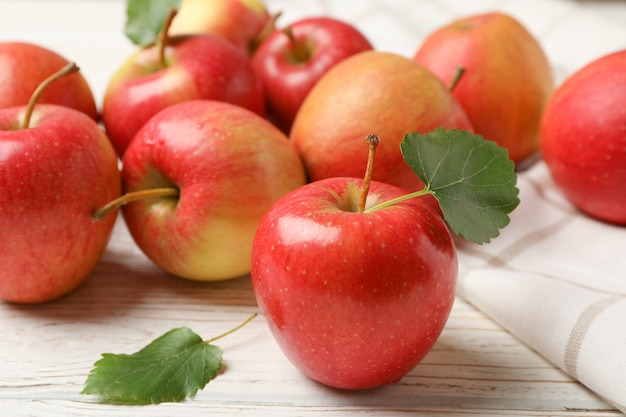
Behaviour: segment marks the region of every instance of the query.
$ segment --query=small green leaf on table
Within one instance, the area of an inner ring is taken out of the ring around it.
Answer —
[[[176,402],[193,396],[215,377],[221,368],[222,352],[220,348],[203,341],[201,337],[185,326],[167,332],[136,353],[130,354],[103,354],[88,377],[82,394],[98,395],[107,403],[140,405],[166,402]]]
[[[499,231],[510,222],[509,214],[519,205],[519,191],[516,185],[515,163],[509,159],[507,150],[493,142],[467,131],[461,130],[439,128],[425,134],[412,133],[406,135],[400,146],[405,161],[426,185],[424,191],[433,195],[438,201],[445,220],[453,232],[467,239],[480,244],[488,242],[499,235]]]
[[[125,26],[125,34],[136,45],[143,46],[155,43],[171,8],[179,9],[182,0],[127,0],[127,7],[126,12],[127,18]]]

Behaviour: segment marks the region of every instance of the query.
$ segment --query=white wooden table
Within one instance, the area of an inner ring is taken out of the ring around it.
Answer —
[[[120,219],[108,249],[93,275],[73,293],[55,302],[36,306],[0,305],[0,416],[224,416],[247,415],[270,416],[343,416],[359,414],[370,416],[440,415],[597,416],[620,416],[620,412],[572,379],[463,300],[458,298],[441,338],[423,362],[396,385],[366,392],[345,392],[326,388],[303,377],[285,358],[273,340],[262,316],[257,318],[244,329],[218,342],[224,353],[224,372],[194,398],[181,403],[131,407],[100,404],[95,397],[79,395],[88,373],[102,352],[132,353],[173,327],[188,326],[207,339],[235,326],[257,310],[249,277],[216,283],[195,283],[168,276],[150,263],[134,245]],[[366,1],[336,5],[323,1],[266,1],[272,11],[282,9],[285,22],[309,14],[327,13],[355,22],[380,48],[410,55],[425,34],[457,15],[499,7],[517,15],[544,40],[559,80],[582,63],[613,48],[609,40],[587,45],[578,41],[576,55],[556,35],[575,23],[579,12],[592,13],[599,19],[626,24],[626,4],[618,2],[535,2],[534,10],[550,3],[546,13],[532,13],[532,2],[474,1],[471,6],[442,1]],[[50,46],[77,61],[100,99],[111,71],[134,49],[123,36],[124,4],[123,0],[1,1],[0,6],[0,39],[27,40]]]

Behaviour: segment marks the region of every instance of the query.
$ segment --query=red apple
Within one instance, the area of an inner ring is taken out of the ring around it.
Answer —
[[[267,25],[271,24],[272,19],[262,1],[256,0],[182,0],[176,19],[172,22],[171,35],[190,34],[209,34],[222,37],[247,52],[251,50],[258,37],[262,34]]]
[[[462,108],[441,80],[421,65],[411,59],[392,53],[376,51],[366,51],[348,58],[337,64],[316,84],[302,104],[294,122],[290,136],[303,160],[311,181],[338,176],[360,177],[364,167],[358,162],[366,159],[367,150],[362,147],[362,138],[371,133],[377,133],[382,140],[377,152],[377,162],[372,179],[405,188],[411,191],[423,188],[423,183],[403,161],[398,146],[407,132],[427,133],[438,127],[472,130],[472,126]]]
[[[333,387],[348,389],[364,389],[386,385],[398,381],[420,361],[432,347],[443,329],[453,305],[457,275],[457,259],[453,240],[444,221],[419,198],[367,213],[357,211],[361,180],[343,177],[320,180],[300,188],[281,198],[264,216],[254,239],[251,277],[259,307],[280,347],[295,366],[312,379]],[[391,185],[372,181],[367,199],[366,208],[403,195],[407,191]]]
[[[268,108],[268,115],[283,131],[288,132],[302,102],[319,79],[332,67],[344,59],[357,53],[372,49],[372,45],[358,29],[350,24],[330,17],[310,17],[296,21],[283,30],[275,30],[260,44],[253,57],[253,66],[263,82]]]
[[[538,151],[539,145],[539,129],[544,108],[553,88],[553,82],[551,66],[540,44],[522,24],[511,16],[498,12],[471,16],[456,20],[436,30],[426,38],[416,53],[414,59],[431,70],[447,84],[451,83],[458,66],[466,70],[452,92],[466,112],[476,132],[508,149],[511,159],[518,164]]]
[[[35,107],[20,106],[0,110],[0,265],[0,298],[9,302],[24,303],[41,303],[61,297],[74,289],[91,273],[106,247],[115,221],[114,214],[102,222],[94,221],[92,214],[98,207],[119,196],[121,185],[117,157],[108,139],[95,121],[83,113],[63,106],[48,104],[40,104]]]
[[[175,189],[179,196],[160,197],[132,202],[123,207],[123,215],[129,230],[136,243],[155,263],[173,275],[194,280],[223,280],[249,274],[252,239],[263,214],[278,198],[306,182],[303,165],[292,144],[285,135],[263,118],[248,110],[225,102],[202,100],[194,100],[171,106],[155,115],[137,134],[123,157],[123,184],[127,193],[158,188]]]
[[[69,61],[52,50],[33,44],[22,42],[0,42],[0,109],[18,106],[26,106],[33,92],[44,80],[67,65]],[[64,77],[48,87],[39,99],[38,103],[56,104],[79,110],[97,121],[98,115],[94,97],[89,85],[81,73],[77,72]]]
[[[112,77],[105,92],[102,111],[103,122],[110,139],[119,155],[123,155],[131,140],[140,128],[154,115],[168,106],[188,100],[203,99],[221,100],[238,105],[261,115],[265,113],[264,97],[261,82],[255,74],[247,54],[222,38],[208,35],[197,35],[170,38],[164,52],[165,63],[161,62],[159,45],[142,48],[128,58]]]
[[[626,224],[626,49],[600,57],[577,71],[564,81],[553,94],[547,106],[541,128],[541,149],[543,157],[555,182],[563,191],[566,197],[582,211],[598,219],[619,224]]]

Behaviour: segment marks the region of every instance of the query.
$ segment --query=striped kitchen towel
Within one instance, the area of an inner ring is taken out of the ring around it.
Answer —
[[[570,205],[552,181],[544,163],[540,162],[518,176],[521,204],[513,213],[510,225],[505,228],[500,236],[487,245],[477,245],[458,240],[460,270],[458,294],[563,370],[626,414],[626,227],[607,224],[587,217]]]

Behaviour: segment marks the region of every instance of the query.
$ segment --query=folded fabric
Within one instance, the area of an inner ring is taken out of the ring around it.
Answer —
[[[626,414],[626,227],[607,224],[585,216],[568,203],[552,181],[544,163],[540,162],[529,170],[520,174],[518,180],[521,202],[511,217],[511,224],[505,228],[500,236],[487,245],[477,245],[462,241],[458,242],[460,269],[458,294],[563,370]]]

